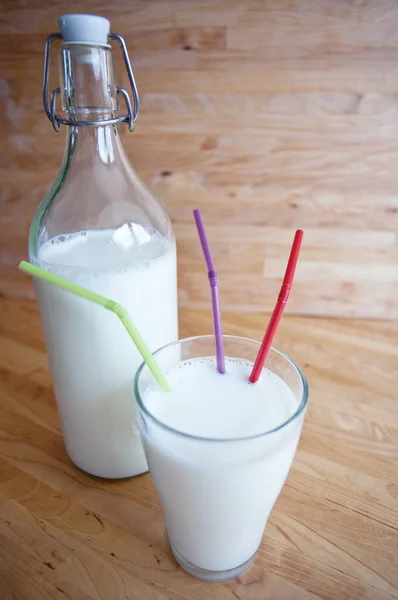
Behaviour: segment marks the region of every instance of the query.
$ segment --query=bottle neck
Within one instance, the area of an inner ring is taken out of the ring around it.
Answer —
[[[125,158],[124,150],[117,125],[105,125],[98,127],[87,126],[73,127],[67,127],[66,135],[67,151],[72,151],[75,159],[77,153],[81,167],[92,168],[96,165],[109,166]]]
[[[76,121],[102,121],[111,119],[115,116],[119,108],[118,104],[116,78],[113,63],[112,51],[110,46],[104,46],[87,44],[65,43],[61,46],[60,59],[62,109],[68,114],[69,119]]]
[[[94,121],[107,121],[117,116],[119,107],[118,102],[117,87],[111,46],[86,44],[64,43],[61,48],[60,57],[62,107],[70,120],[82,122]],[[125,154],[121,140],[118,125],[109,124],[97,126],[88,125],[74,126],[67,126],[67,147],[66,152],[69,157],[78,158],[80,165],[87,169],[108,167],[118,162],[128,160]]]

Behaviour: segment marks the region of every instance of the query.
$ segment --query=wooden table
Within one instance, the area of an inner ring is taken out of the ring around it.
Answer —
[[[272,513],[254,566],[238,580],[222,584],[209,584],[192,579],[177,566],[168,549],[162,512],[149,475],[115,482],[97,480],[76,469],[67,458],[62,441],[36,306],[28,301],[2,301],[1,306],[0,371],[0,596],[2,600],[161,600],[172,599],[263,600],[294,600],[322,598],[341,600],[372,600],[398,598],[398,486],[397,479],[398,407],[397,396],[398,324],[313,318],[285,317],[278,333],[277,345],[297,360],[309,377],[310,403],[301,441],[292,471]],[[226,332],[261,337],[265,320],[256,315],[224,315]],[[181,316],[181,335],[210,331],[210,313],[185,309]]]

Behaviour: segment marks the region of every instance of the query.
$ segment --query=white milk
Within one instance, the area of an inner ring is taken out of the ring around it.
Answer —
[[[116,315],[103,308],[43,281],[35,280],[36,288],[57,403],[66,447],[69,457],[77,466],[91,474],[107,478],[123,478],[147,471],[147,466],[140,439],[136,418],[135,400],[132,394],[133,377],[142,359],[121,322]],[[125,226],[115,231],[91,231],[55,238],[40,247],[37,264],[122,304],[127,309],[150,349],[154,350],[178,337],[176,273],[176,248],[157,233],[150,234],[137,226]],[[136,245],[137,240],[145,242],[147,236],[149,244]]]
[[[245,360],[226,359],[227,375],[217,374],[215,357],[183,361],[167,374],[174,392],[162,393],[157,386],[148,388],[143,396],[143,403],[154,417],[169,427],[194,436],[216,438],[221,441],[196,440],[172,433],[146,418],[142,425],[142,434],[149,467],[163,507],[170,541],[173,549],[185,559],[197,567],[212,571],[221,571],[233,569],[248,561],[255,553],[261,541],[266,521],[284,483],[293,459],[300,433],[302,417],[280,430],[253,440],[235,441],[239,437],[251,436],[269,431],[287,421],[299,407],[293,393],[282,379],[265,369],[255,386],[247,382],[253,365]]]

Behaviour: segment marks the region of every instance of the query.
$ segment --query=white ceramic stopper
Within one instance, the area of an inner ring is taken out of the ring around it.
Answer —
[[[105,18],[100,16],[84,14],[70,14],[59,17],[59,23],[60,29],[64,42],[75,42],[99,44],[108,44],[108,35],[110,31],[110,22]]]

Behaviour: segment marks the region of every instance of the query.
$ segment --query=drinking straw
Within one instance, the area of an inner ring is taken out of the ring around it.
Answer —
[[[200,212],[197,208],[193,212],[200,240],[208,272],[208,277],[211,290],[213,320],[213,324],[216,348],[217,364],[217,371],[222,374],[226,373],[225,364],[224,347],[222,329],[221,311],[220,307],[219,286],[218,276],[215,267],[209,244],[207,238],[204,223]]]
[[[303,230],[297,230],[295,234],[283,281],[274,310],[271,317],[263,339],[262,343],[249,379],[249,383],[257,383],[265,363],[270,347],[278,326],[286,304],[289,297],[303,237]]]
[[[161,388],[165,392],[171,392],[170,384],[140,334],[128,312],[123,306],[116,302],[92,291],[34,265],[26,261],[22,261],[19,265],[19,269],[35,277],[37,277],[84,298],[100,305],[116,314],[120,319],[136,346],[141,355]]]

